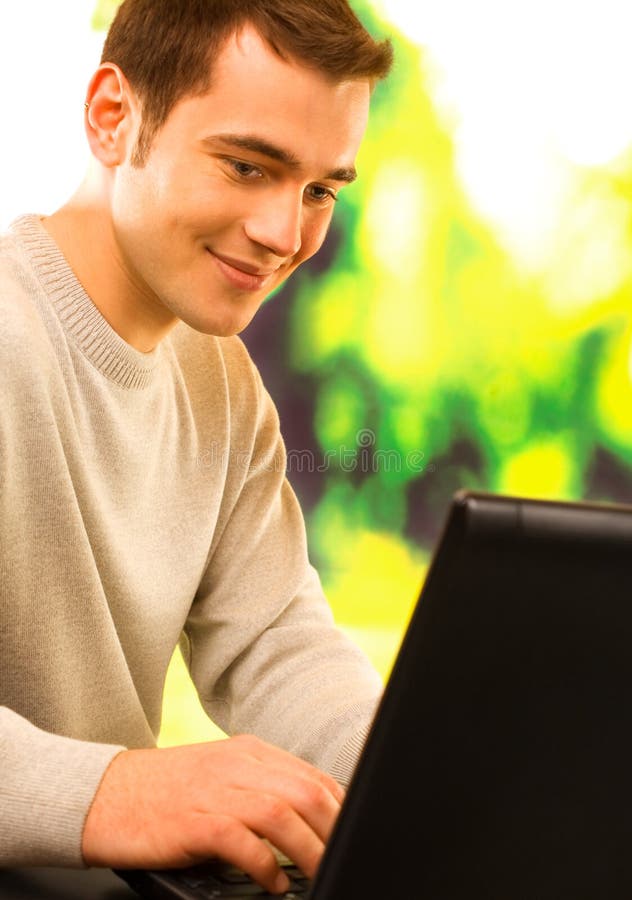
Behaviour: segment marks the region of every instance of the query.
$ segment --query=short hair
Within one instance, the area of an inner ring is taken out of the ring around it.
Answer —
[[[345,0],[195,0],[124,0],[111,25],[104,44],[101,61],[114,63],[122,70],[142,104],[142,121],[131,164],[141,167],[144,163],[154,137],[179,99],[204,93],[211,88],[212,62],[226,40],[247,24],[251,25],[282,59],[293,58],[324,73],[334,81],[366,78],[372,82],[385,78],[391,68],[393,53],[390,40],[377,41],[369,34]]]

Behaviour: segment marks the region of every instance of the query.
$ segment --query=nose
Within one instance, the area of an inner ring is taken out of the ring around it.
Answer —
[[[276,256],[285,259],[296,255],[301,248],[302,236],[303,196],[297,197],[294,191],[283,196],[277,194],[267,197],[254,207],[246,221],[245,232],[249,239],[264,247]]]

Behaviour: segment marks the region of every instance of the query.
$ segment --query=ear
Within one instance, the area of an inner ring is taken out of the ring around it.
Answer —
[[[86,98],[85,121],[86,133],[91,150],[96,159],[106,167],[110,168],[120,164],[131,154],[140,118],[140,108],[122,71],[114,63],[104,63],[97,69],[90,82]]]

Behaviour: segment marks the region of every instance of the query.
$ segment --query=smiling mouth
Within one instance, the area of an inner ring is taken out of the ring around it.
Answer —
[[[261,269],[249,263],[220,256],[206,248],[218,268],[231,285],[241,290],[248,291],[257,291],[263,289],[279,269],[265,270]]]

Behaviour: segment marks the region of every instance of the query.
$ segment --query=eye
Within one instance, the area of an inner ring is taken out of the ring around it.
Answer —
[[[237,159],[227,158],[226,161],[233,173],[243,180],[254,180],[263,177],[262,171],[256,165]]]
[[[337,201],[338,198],[336,192],[332,189],[322,185],[316,184],[308,185],[306,191],[310,199],[321,205],[325,205],[332,201]]]

